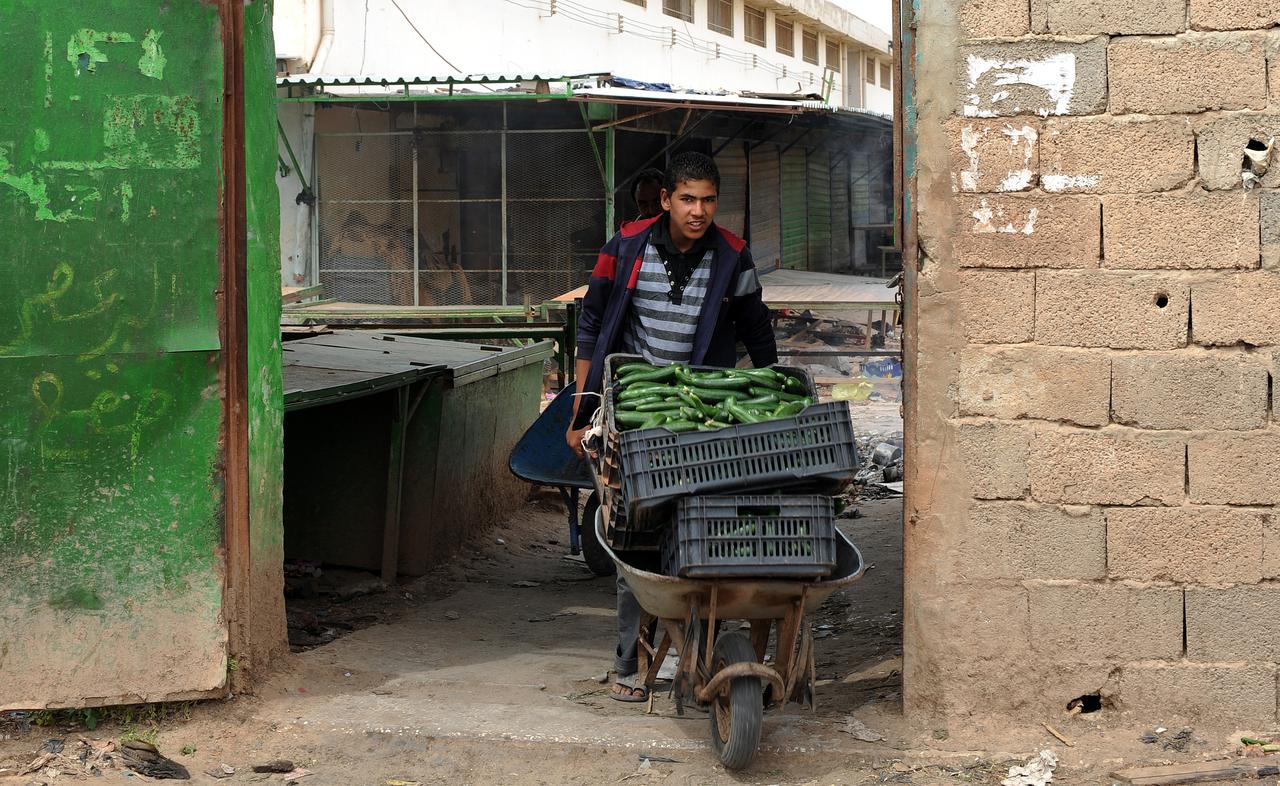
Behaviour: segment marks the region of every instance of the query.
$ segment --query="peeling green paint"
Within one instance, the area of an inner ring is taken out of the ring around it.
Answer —
[[[50,201],[44,181],[32,174],[19,175],[13,172],[6,150],[0,146],[0,185],[8,186],[23,195],[35,209],[35,219],[40,220],[48,220],[66,223],[70,216],[69,210],[55,215],[49,208]]]
[[[51,32],[46,32],[45,37],[45,50],[44,48],[45,61],[44,76],[45,82],[44,105],[46,109],[52,107],[53,99],[53,78],[54,70],[53,47],[53,36]]]
[[[116,192],[121,198],[121,221],[127,223],[130,217],[130,201],[133,196],[133,191],[130,183],[124,182],[119,187]]]
[[[33,145],[35,152],[40,153],[47,152],[50,148],[50,139],[47,131],[38,128],[33,131],[34,140]]]
[[[90,29],[80,29],[73,34],[67,44],[67,59],[75,68],[75,72],[78,77],[82,71],[95,72],[97,63],[109,62],[106,54],[96,46],[100,43],[132,43],[136,41],[130,33],[112,32],[103,33]]]
[[[167,60],[159,44],[159,39],[163,34],[159,31],[151,29],[146,32],[142,42],[143,55],[138,62],[139,71],[144,75],[159,80],[163,79],[163,73]]]

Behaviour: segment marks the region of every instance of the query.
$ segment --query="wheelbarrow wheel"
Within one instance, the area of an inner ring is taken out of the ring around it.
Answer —
[[[583,558],[589,569],[597,576],[607,576],[614,575],[616,567],[611,557],[600,542],[596,535],[596,519],[600,504],[598,493],[593,492],[586,501],[580,520],[583,524],[580,540]]]
[[[719,759],[728,770],[739,770],[746,767],[756,755],[760,741],[763,716],[763,698],[759,677],[745,676],[733,679],[711,702],[710,719],[713,747]],[[712,675],[724,667],[743,662],[754,662],[757,657],[748,637],[742,632],[734,631],[721,635],[714,644]]]

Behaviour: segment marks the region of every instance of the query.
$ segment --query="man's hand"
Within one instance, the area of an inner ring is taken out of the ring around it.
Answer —
[[[581,459],[585,459],[587,456],[586,452],[582,446],[582,442],[590,426],[585,426],[579,429],[575,429],[571,426],[566,433],[566,440],[568,444],[577,456]]]

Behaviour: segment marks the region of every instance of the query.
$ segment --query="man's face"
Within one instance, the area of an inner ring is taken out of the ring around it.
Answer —
[[[652,218],[662,213],[661,190],[661,185],[654,181],[645,181],[638,186],[635,193],[635,199],[640,219]]]
[[[689,242],[695,241],[703,236],[712,222],[716,211],[718,194],[715,184],[711,180],[680,181],[676,186],[674,193],[668,193],[666,189],[662,190],[662,208],[670,212],[670,227],[672,239],[679,243],[682,239]]]

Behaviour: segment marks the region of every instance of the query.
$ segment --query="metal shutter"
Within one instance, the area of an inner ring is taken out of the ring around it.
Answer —
[[[721,178],[718,207],[715,219],[717,224],[740,236],[745,236],[745,223],[747,203],[747,162],[742,143],[731,143],[717,155],[716,160]]]
[[[845,272],[852,268],[853,262],[850,246],[850,210],[848,186],[849,176],[848,155],[840,155],[838,161],[831,169],[831,270],[838,272]]]
[[[781,245],[780,238],[780,183],[779,160],[776,148],[770,145],[763,145],[753,149],[750,154],[750,214],[749,241],[757,267],[767,270],[780,266]]]
[[[807,192],[808,250],[808,270],[826,272],[831,271],[831,216],[830,212],[831,194],[831,182],[830,159],[826,149],[819,149],[812,152],[807,156],[808,178]]]
[[[808,254],[807,187],[807,158],[804,150],[794,148],[783,154],[781,164],[782,190],[782,268],[806,270],[808,266]]]

